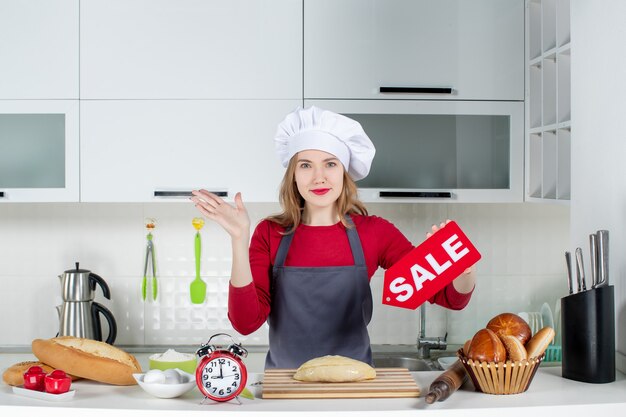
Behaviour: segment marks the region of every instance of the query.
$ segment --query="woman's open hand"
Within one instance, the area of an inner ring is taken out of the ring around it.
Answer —
[[[234,199],[235,205],[228,204],[221,198],[215,194],[203,189],[201,190],[193,190],[191,200],[199,211],[207,218],[220,224],[233,239],[243,238],[248,239],[250,231],[250,219],[241,197],[241,193],[237,193]]]

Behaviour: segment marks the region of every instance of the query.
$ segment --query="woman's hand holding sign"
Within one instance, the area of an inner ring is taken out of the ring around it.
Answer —
[[[453,281],[454,288],[460,293],[467,293],[471,292],[474,288],[476,280],[474,270],[473,264],[471,267],[466,268],[462,274],[458,278]],[[436,224],[432,224],[431,231],[426,234],[427,239],[431,237],[435,233],[442,228],[452,220],[447,219],[444,224],[442,221],[438,227]]]

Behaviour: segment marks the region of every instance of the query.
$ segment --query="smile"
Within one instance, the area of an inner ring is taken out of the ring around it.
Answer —
[[[324,188],[322,189],[318,189],[312,190],[310,191],[317,195],[323,195],[329,192],[331,190],[328,188]]]

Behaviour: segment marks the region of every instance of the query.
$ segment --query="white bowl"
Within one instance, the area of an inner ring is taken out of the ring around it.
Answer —
[[[145,383],[144,380],[145,373],[135,373],[133,376],[141,388],[148,393],[159,398],[175,398],[180,396],[193,389],[196,385],[195,375],[193,375],[179,369],[174,370],[179,373],[183,382],[178,384],[156,383]]]
[[[458,357],[439,357],[438,360],[439,365],[445,370],[449,368],[455,363],[459,360]]]

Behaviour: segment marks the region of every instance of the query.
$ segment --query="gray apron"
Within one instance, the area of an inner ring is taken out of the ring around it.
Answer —
[[[367,327],[372,315],[372,297],[364,255],[356,227],[346,229],[355,265],[351,266],[311,267],[285,267],[284,263],[293,237],[293,233],[283,236],[275,260],[271,285],[272,303],[269,318],[269,351],[266,358],[265,368],[296,368],[309,359],[326,355],[341,355],[372,364],[372,355]],[[348,223],[353,225],[352,220],[347,216]]]

